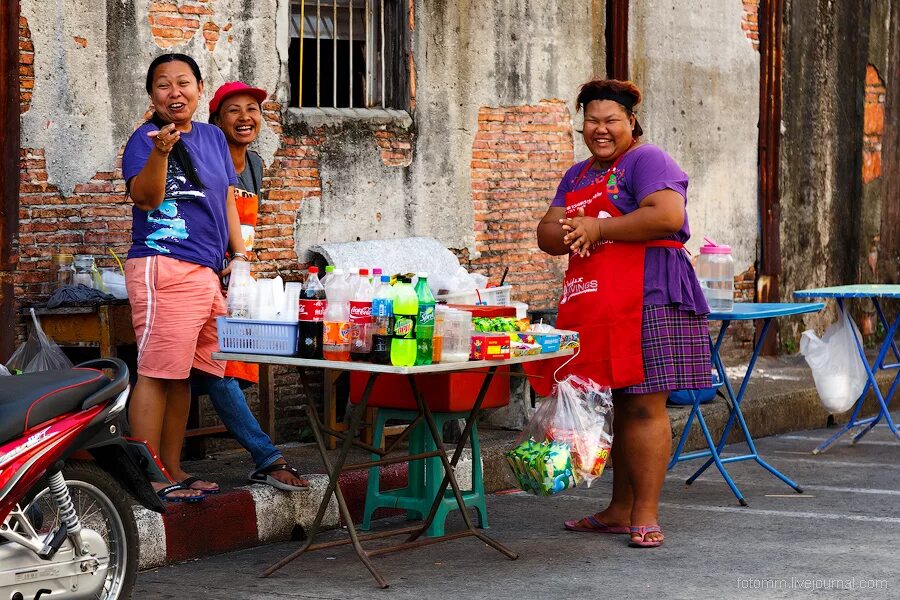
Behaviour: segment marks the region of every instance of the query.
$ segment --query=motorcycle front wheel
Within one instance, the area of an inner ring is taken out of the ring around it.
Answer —
[[[83,528],[92,529],[103,537],[109,551],[109,567],[103,587],[96,596],[97,600],[126,600],[130,598],[137,572],[139,541],[135,519],[129,496],[114,478],[93,463],[81,461],[66,462],[63,474],[74,506]],[[41,534],[45,534],[58,528],[60,523],[58,506],[46,486],[37,489],[26,509],[27,514],[40,515],[33,524]]]

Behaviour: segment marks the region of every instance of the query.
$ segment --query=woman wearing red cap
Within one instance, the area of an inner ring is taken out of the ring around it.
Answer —
[[[266,91],[238,81],[226,83],[219,87],[210,103],[210,123],[218,126],[224,133],[238,180],[235,190],[235,198],[244,242],[248,251],[252,250],[261,188],[263,163],[260,156],[248,148],[258,137],[261,125],[261,104],[267,96]],[[250,452],[256,468],[249,476],[250,482],[267,484],[286,491],[298,491],[308,487],[308,481],[302,478],[297,470],[287,464],[282,454],[263,431],[248,406],[239,381],[258,383],[258,366],[229,360],[226,366],[224,379],[198,373],[191,379],[196,394],[207,393],[215,409],[225,425],[239,443]]]
[[[561,180],[555,199],[537,228],[538,246],[550,255],[569,255],[556,326],[579,331],[582,343],[580,355],[563,371],[590,378],[613,389],[614,417],[613,465],[613,494],[609,505],[598,513],[564,523],[567,529],[582,532],[630,535],[631,547],[657,547],[664,541],[657,514],[672,438],[666,403],[670,390],[709,387],[712,383],[708,342],[707,305],[683,245],[690,236],[686,211],[688,177],[672,158],[660,148],[643,142],[633,109],[641,100],[641,92],[631,81],[597,80],[586,82],[580,89],[575,106],[584,111],[583,139],[592,157],[571,167]]]

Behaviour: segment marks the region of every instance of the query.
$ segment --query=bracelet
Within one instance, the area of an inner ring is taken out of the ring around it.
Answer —
[[[232,253],[232,260],[237,259],[241,259],[241,260],[249,262],[250,260],[248,256],[246,254],[237,252],[236,253]]]

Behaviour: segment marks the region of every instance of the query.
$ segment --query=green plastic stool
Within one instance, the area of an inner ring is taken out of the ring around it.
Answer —
[[[380,491],[380,468],[370,467],[363,519],[359,529],[370,530],[372,514],[379,508],[393,508],[406,509],[408,520],[426,519],[444,476],[444,470],[440,457],[430,457],[409,462],[407,487]],[[472,489],[461,491],[465,506],[477,509],[479,528],[488,527],[477,424],[473,424],[470,437],[472,452]],[[385,424],[390,420],[412,422],[419,414],[415,411],[378,408],[373,434],[373,445],[380,446],[383,441]],[[444,535],[446,519],[450,511],[459,509],[452,490],[448,486],[434,519],[424,535],[431,537]],[[432,451],[436,449],[426,424],[423,420],[409,435],[409,455]],[[443,431],[443,425],[449,421],[468,417],[468,412],[442,413],[434,412],[433,416],[439,432]],[[381,457],[373,453],[372,459],[378,461]]]

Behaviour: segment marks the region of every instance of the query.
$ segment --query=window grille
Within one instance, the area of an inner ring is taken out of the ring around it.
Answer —
[[[291,86],[291,105],[300,107],[367,108],[408,108],[406,36],[407,0],[291,0],[290,50],[289,63]]]

